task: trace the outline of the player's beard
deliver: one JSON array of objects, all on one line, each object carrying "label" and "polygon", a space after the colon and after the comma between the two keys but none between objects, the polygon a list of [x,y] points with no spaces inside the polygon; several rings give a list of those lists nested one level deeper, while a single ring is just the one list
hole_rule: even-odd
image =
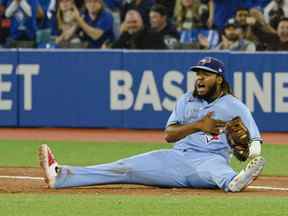
[{"label": "player's beard", "polygon": [[218,91],[217,91],[218,89],[217,88],[217,84],[215,81],[214,86],[213,84],[205,95],[200,95],[198,94],[196,84],[195,87],[193,94],[194,96],[200,99],[202,99],[210,103],[211,102],[214,100],[215,100],[215,93],[216,95]]}]

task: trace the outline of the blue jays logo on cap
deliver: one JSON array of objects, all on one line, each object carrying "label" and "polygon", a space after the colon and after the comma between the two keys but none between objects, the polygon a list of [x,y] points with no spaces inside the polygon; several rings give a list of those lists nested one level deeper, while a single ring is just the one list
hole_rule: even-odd
[{"label": "blue jays logo on cap", "polygon": [[199,66],[200,65],[210,64],[212,61],[211,57],[207,57],[203,59],[202,58],[199,62]]},{"label": "blue jays logo on cap", "polygon": [[223,75],[224,71],[224,63],[221,61],[215,58],[211,57],[206,57],[202,59],[201,59],[196,66],[193,66],[189,69],[196,72],[199,70],[203,70],[214,73],[221,74]]}]

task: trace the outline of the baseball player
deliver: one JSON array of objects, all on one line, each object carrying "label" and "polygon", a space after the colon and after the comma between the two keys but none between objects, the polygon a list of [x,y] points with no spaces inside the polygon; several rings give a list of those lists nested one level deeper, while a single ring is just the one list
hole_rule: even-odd
[{"label": "baseball player", "polygon": [[[224,65],[220,60],[210,57],[206,57],[190,69],[197,74],[194,91],[186,93],[178,100],[174,110],[168,120],[165,131],[167,142],[175,142],[173,149],[163,150],[158,150],[141,154],[110,163],[84,167],[64,166],[58,164],[50,148],[45,144],[41,145],[39,149],[40,164],[44,171],[46,181],[50,188],[62,188],[91,185],[116,184],[139,184],[166,187],[211,188],[220,188],[227,192],[238,192],[246,188],[262,171],[265,161],[261,154],[261,139],[259,131],[251,114],[246,106],[231,94],[230,88],[224,77]],[[240,150],[240,154],[250,161],[244,169],[237,174],[229,164],[230,153],[237,150],[231,148],[230,142],[232,142],[227,134],[227,123],[236,117],[242,121],[229,129],[230,133],[234,132],[233,137],[248,138],[244,143],[247,147],[247,151]],[[240,140],[233,140],[234,145]]]}]

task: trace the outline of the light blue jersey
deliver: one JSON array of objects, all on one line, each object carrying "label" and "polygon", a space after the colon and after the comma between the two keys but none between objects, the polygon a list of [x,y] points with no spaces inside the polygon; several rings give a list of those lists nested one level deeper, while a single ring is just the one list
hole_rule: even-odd
[{"label": "light blue jersey", "polygon": [[[213,112],[212,118],[216,120],[221,120],[226,122],[237,116],[240,116],[243,122],[248,129],[253,140],[261,140],[260,134],[257,126],[250,112],[246,106],[238,99],[231,95],[226,95],[217,99],[209,104],[204,100],[193,97],[192,93],[188,92],[181,97],[178,101],[176,105],[174,110],[170,116],[167,122],[167,126],[174,124],[187,124],[195,122],[200,120],[206,116],[208,112]],[[204,152],[224,153],[229,151],[230,149],[224,132],[218,135],[213,136],[204,132],[200,131],[189,135],[175,143],[174,148],[183,150],[188,149]]]}]

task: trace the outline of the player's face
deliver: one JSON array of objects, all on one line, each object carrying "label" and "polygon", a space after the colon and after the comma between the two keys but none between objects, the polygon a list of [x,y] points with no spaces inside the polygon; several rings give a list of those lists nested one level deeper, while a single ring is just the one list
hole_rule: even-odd
[{"label": "player's face", "polygon": [[196,77],[195,88],[197,92],[200,97],[212,97],[216,94],[217,86],[217,74],[205,71],[206,70],[200,70],[196,72]]}]

